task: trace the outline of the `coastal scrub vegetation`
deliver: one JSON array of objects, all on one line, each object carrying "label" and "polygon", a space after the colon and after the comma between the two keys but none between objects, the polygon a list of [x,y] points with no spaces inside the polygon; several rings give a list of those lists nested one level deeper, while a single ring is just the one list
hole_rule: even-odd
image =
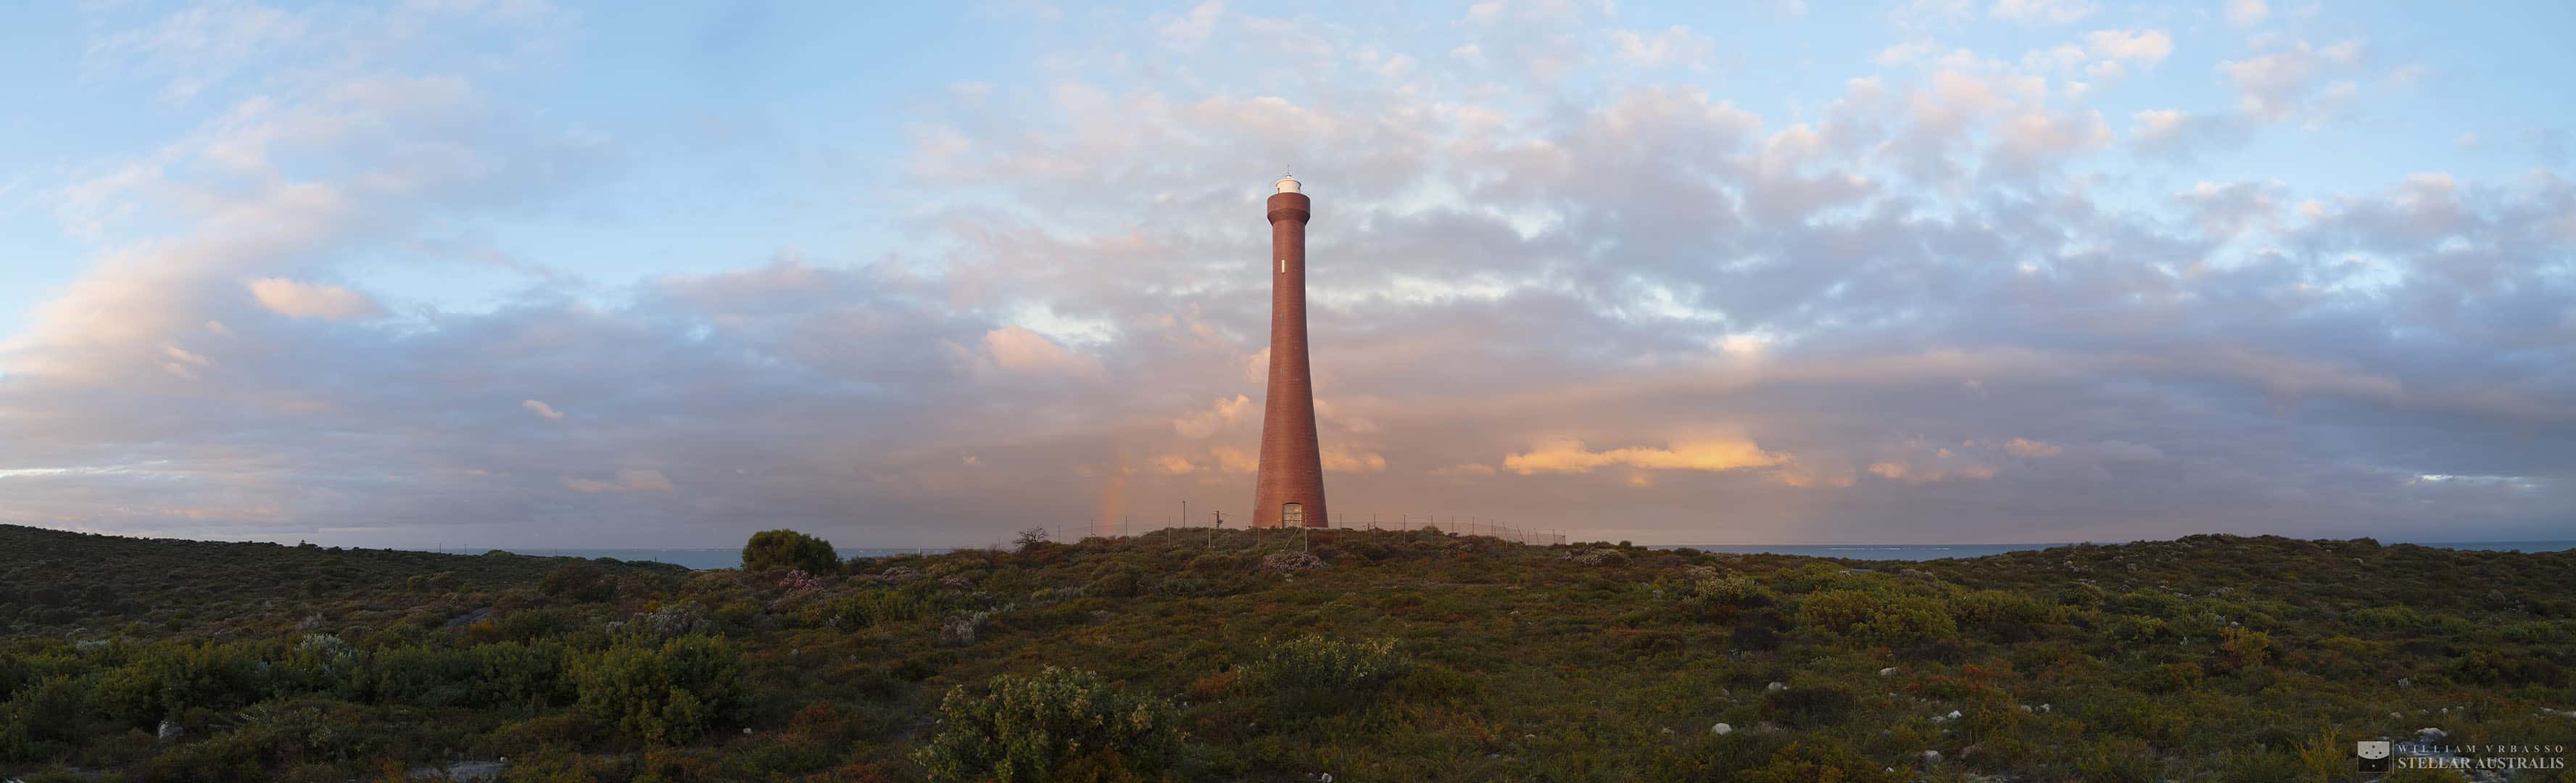
[{"label": "coastal scrub vegetation", "polygon": [[2461,551],[2372,542],[2207,536],[1906,563],[1648,549],[1600,543],[1537,547],[1428,531],[1185,531],[998,549],[815,563],[809,535],[765,531],[745,548],[746,568],[692,572],[650,563],[114,538],[0,525],[0,777],[46,780],[348,780],[352,779],[974,781],[1068,780],[1755,781],[2352,780],[2352,742],[2439,729],[2445,743],[2570,743],[2576,727],[2576,554]]}]

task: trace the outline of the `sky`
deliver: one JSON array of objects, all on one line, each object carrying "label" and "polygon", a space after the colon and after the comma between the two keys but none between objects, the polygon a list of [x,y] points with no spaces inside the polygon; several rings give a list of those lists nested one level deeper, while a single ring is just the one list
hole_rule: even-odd
[{"label": "sky", "polygon": [[732,546],[756,530],[789,526],[850,546],[979,546],[1032,526],[1116,533],[1248,510],[1264,387],[1270,182],[1292,168],[1315,203],[1309,238],[1312,355],[1329,494],[1340,525],[1481,519],[1588,539],[1713,544],[2133,541],[2208,532],[2433,541],[2576,539],[2576,119],[2574,5],[1920,0],[1882,4],[1559,2],[1084,5],[1027,0],[892,4],[556,4],[541,0],[415,0],[383,5],[89,2],[17,6],[1,29],[0,188],[0,522],[129,535],[451,548]]}]

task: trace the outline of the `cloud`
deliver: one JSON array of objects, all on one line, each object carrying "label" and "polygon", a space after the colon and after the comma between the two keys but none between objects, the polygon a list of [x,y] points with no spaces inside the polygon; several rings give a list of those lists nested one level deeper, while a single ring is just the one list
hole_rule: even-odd
[{"label": "cloud", "polygon": [[366,295],[344,287],[299,282],[281,278],[265,278],[249,282],[249,289],[259,304],[273,312],[295,318],[318,318],[326,320],[340,320],[377,316],[383,313],[382,308]]},{"label": "cloud", "polygon": [[2086,50],[2097,57],[2129,61],[2150,65],[2160,62],[2172,53],[2173,45],[2170,37],[2162,30],[2103,30],[2090,33],[2086,38]]},{"label": "cloud", "polygon": [[2006,451],[2016,456],[2030,458],[2055,456],[2064,451],[2061,447],[2044,442],[2025,438],[2014,437],[2006,445]]},{"label": "cloud", "polygon": [[522,400],[521,406],[546,419],[560,419],[564,417],[563,413],[555,409],[546,403],[535,399]]},{"label": "cloud", "polygon": [[200,380],[200,371],[212,366],[212,361],[205,357],[175,346],[164,346],[162,350],[163,360],[159,365],[171,374],[186,380]]},{"label": "cloud", "polygon": [[1166,45],[1181,49],[1195,49],[1209,38],[1224,10],[1224,4],[1215,0],[1209,0],[1199,4],[1182,16],[1164,25],[1160,30],[1160,34]]},{"label": "cloud", "polygon": [[2139,111],[2133,115],[2134,124],[2128,133],[2131,147],[2141,155],[2177,161],[2187,161],[2201,154],[2238,147],[2250,139],[2250,132],[2245,122],[2232,114],[2196,113],[2170,109]]},{"label": "cloud", "polygon": [[1649,36],[1626,30],[1616,31],[1612,36],[1619,60],[1643,67],[1677,66],[1705,70],[1715,53],[1716,46],[1714,41],[1683,26],[1676,25]]},{"label": "cloud", "polygon": [[1004,370],[1031,375],[1090,380],[1099,380],[1106,374],[1098,358],[1076,352],[1035,331],[1021,325],[1008,325],[987,332],[983,337],[983,347],[995,365]]},{"label": "cloud", "polygon": [[1249,451],[1229,447],[1219,446],[1210,451],[1216,462],[1219,469],[1229,473],[1246,474],[1256,473],[1258,466],[1258,457]]},{"label": "cloud", "polygon": [[2284,195],[2278,183],[2233,183],[2223,184],[2200,182],[2190,191],[2177,194],[2176,198],[2202,226],[2206,236],[2219,239],[2234,238],[2255,230],[2272,227],[2277,223]]},{"label": "cloud", "polygon": [[1176,432],[1186,438],[1206,438],[1250,421],[1254,410],[1252,402],[1248,396],[1239,394],[1230,399],[1217,400],[1209,409],[1182,418],[1174,419],[1172,425]]},{"label": "cloud", "polygon": [[2231,25],[2246,27],[2259,24],[2269,17],[2270,11],[2265,0],[2225,0],[2225,16]]},{"label": "cloud", "polygon": [[659,470],[634,470],[622,469],[616,471],[614,481],[601,481],[563,477],[559,479],[563,487],[578,492],[589,493],[642,491],[647,492],[673,492],[675,487]]},{"label": "cloud", "polygon": [[2274,120],[2305,117],[2312,121],[2337,110],[2352,97],[2352,88],[2341,82],[2328,82],[2332,76],[2349,73],[2359,65],[2366,48],[2360,40],[2348,40],[2319,49],[2302,40],[2250,58],[2222,62],[2218,68],[2236,91],[2238,110],[2257,119]]},{"label": "cloud", "polygon": [[1777,466],[1791,461],[1786,455],[1763,451],[1750,440],[1704,440],[1673,444],[1667,448],[1627,447],[1595,452],[1587,450],[1581,440],[1562,439],[1538,445],[1526,452],[1505,455],[1503,469],[1522,475],[1546,473],[1588,473],[1600,467],[1621,465],[1646,469],[1671,470],[1720,471]]},{"label": "cloud", "polygon": [[1385,471],[1388,461],[1380,454],[1351,447],[1337,443],[1325,447],[1321,455],[1322,466],[1327,472],[1344,473],[1373,473]]},{"label": "cloud", "polygon": [[2074,22],[2091,15],[2096,9],[2093,4],[2079,0],[1996,0],[1988,10],[1989,15],[1996,18],[2025,23],[2039,23],[2062,24]]}]

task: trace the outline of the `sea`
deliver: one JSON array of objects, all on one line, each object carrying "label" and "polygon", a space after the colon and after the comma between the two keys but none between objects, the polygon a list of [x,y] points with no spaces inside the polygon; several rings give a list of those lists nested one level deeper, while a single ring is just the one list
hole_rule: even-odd
[{"label": "sea", "polygon": [[[1772,545],[1655,545],[1653,549],[1689,548],[1717,553],[1776,554],[1870,560],[1914,561],[1950,558],[1970,558],[2015,551],[2034,550],[2074,545],[2070,543],[1868,545],[1864,544]],[[739,548],[687,548],[659,549],[611,548],[519,548],[506,550],[522,555],[596,558],[671,563],[695,570],[737,568],[741,564]],[[2576,549],[2576,541],[2435,542],[2405,542],[2424,546],[2469,550],[2540,552]],[[910,554],[935,554],[955,551],[948,548],[837,548],[842,559]],[[461,554],[478,554],[487,550],[447,548],[436,551]]]}]

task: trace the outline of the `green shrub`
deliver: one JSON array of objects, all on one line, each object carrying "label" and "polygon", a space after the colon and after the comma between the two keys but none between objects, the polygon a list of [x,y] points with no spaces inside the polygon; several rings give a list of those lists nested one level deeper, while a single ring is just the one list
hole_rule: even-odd
[{"label": "green shrub", "polygon": [[2160,665],[2129,676],[2129,687],[2148,693],[2171,693],[2186,690],[2200,683],[2205,675],[2203,667],[2196,663],[2185,662]]},{"label": "green shrub", "polygon": [[1957,637],[1957,628],[1946,604],[1934,598],[1913,595],[1886,597],[1877,593],[1855,590],[1830,590],[1813,593],[1799,604],[1799,621],[1803,624],[1830,629],[1870,643],[1894,647],[1947,640]]},{"label": "green shrub", "polygon": [[2089,783],[2151,783],[2163,777],[2157,774],[2156,755],[2152,745],[2133,737],[2114,736],[2098,739],[2088,744],[2079,754],[2075,765],[2083,780]]},{"label": "green shrub", "polygon": [[775,569],[798,569],[817,576],[840,573],[841,563],[835,550],[828,541],[792,530],[779,529],[759,532],[750,537],[742,552],[743,571],[754,572]]},{"label": "green shrub", "polygon": [[2535,620],[2509,624],[2500,629],[2502,637],[2507,641],[2536,644],[2561,642],[2569,640],[2570,635],[2563,624],[2544,620]]},{"label": "green shrub", "polygon": [[2277,783],[2311,777],[2298,756],[2284,751],[2258,748],[2228,753],[2224,762],[2225,771],[2220,779],[2229,783]]},{"label": "green shrub", "polygon": [[1818,682],[1801,682],[1795,687],[1763,693],[1762,710],[1766,717],[1797,728],[1811,728],[1827,726],[1843,721],[1860,703],[1859,695],[1850,688]]},{"label": "green shrub", "polygon": [[1085,587],[1085,592],[1095,596],[1121,598],[1132,597],[1138,593],[1140,580],[1138,574],[1133,570],[1120,569],[1105,574],[1089,582]]},{"label": "green shrub", "polygon": [[808,605],[800,609],[799,617],[809,626],[827,626],[848,630],[862,629],[888,622],[914,620],[930,614],[930,602],[916,594],[897,590],[860,590],[826,601]]},{"label": "green shrub", "polygon": [[726,639],[690,634],[655,645],[648,640],[631,640],[598,652],[576,658],[571,672],[580,708],[594,718],[610,724],[634,738],[657,745],[685,743],[742,714],[750,698],[740,654]]},{"label": "green shrub", "polygon": [[1961,623],[1978,625],[2012,623],[2035,625],[2056,622],[2063,610],[2025,594],[1995,590],[1981,590],[1962,594],[1952,599],[1950,608],[1956,620]]},{"label": "green shrub", "polygon": [[539,706],[555,701],[564,695],[564,670],[569,656],[566,647],[559,642],[542,641],[533,643],[503,642],[473,648],[479,663],[479,676],[475,691],[475,702],[484,705],[516,705],[533,703]]},{"label": "green shrub", "polygon": [[547,573],[540,582],[539,591],[547,595],[582,601],[606,601],[615,597],[616,583],[599,565],[586,561],[575,561],[558,567]]},{"label": "green shrub", "polygon": [[951,691],[940,705],[942,731],[912,757],[928,770],[929,780],[941,783],[989,780],[1001,782],[1150,779],[1167,768],[1185,738],[1167,701],[1132,695],[1088,673],[1048,667],[1033,676],[1002,675],[989,681],[987,695],[971,696],[962,686]]},{"label": "green shrub", "polygon": [[22,689],[0,707],[0,760],[29,760],[77,746],[83,738],[81,723],[85,710],[86,688],[68,675],[56,675]]},{"label": "green shrub", "polygon": [[1893,646],[1943,641],[1955,638],[1957,634],[1956,624],[1941,601],[1923,596],[1901,596],[1887,603],[1879,616],[1862,625],[1859,635],[1875,643]]},{"label": "green shrub", "polygon": [[232,710],[267,697],[269,690],[261,657],[246,643],[199,643],[164,643],[141,648],[127,664],[101,675],[96,691],[103,711],[130,726],[144,727],[194,708],[214,710]]},{"label": "green shrub", "polygon": [[2262,665],[2270,660],[2274,650],[2274,642],[2268,634],[2258,631],[2232,627],[2221,630],[2221,649],[2231,665],[2242,667]]},{"label": "green shrub", "polygon": [[2164,593],[2140,591],[2135,591],[2121,595],[2117,601],[2123,609],[2133,613],[2161,617],[2170,618],[2181,612],[2186,605],[2184,600]]},{"label": "green shrub", "polygon": [[2425,625],[2426,619],[2413,608],[2402,605],[2391,605],[2355,609],[2348,612],[2347,617],[2352,624],[2368,627],[2398,630],[2410,630]]},{"label": "green shrub", "polygon": [[1846,631],[1870,619],[1878,612],[1879,602],[1873,594],[1857,590],[1830,590],[1813,593],[1801,599],[1797,605],[1799,624],[1821,627],[1839,631]]},{"label": "green shrub", "polygon": [[1775,600],[1774,594],[1760,583],[1741,574],[1731,574],[1723,576],[1704,576],[1673,588],[1679,591],[1678,599],[1685,615],[1702,620],[1720,622],[1732,620],[1745,609],[1771,605]]},{"label": "green shrub", "polygon": [[1413,667],[1411,659],[1395,652],[1393,639],[1347,642],[1312,634],[1265,645],[1253,659],[1241,666],[1243,683],[1257,694],[1267,695],[1295,707],[1320,707],[1339,706],[1378,690],[1406,674]]},{"label": "green shrub", "polygon": [[1845,743],[1828,735],[1800,739],[1776,751],[1763,768],[1745,773],[1741,779],[1750,783],[1814,783],[1825,781],[1840,783],[1868,783],[1901,781],[1909,778],[1865,756]]},{"label": "green shrub", "polygon": [[2104,631],[2109,638],[2124,645],[2143,645],[2172,638],[2175,634],[2168,622],[2155,617],[2123,615],[2113,619]]},{"label": "green shrub", "polygon": [[560,608],[543,608],[512,611],[498,618],[489,629],[492,639],[524,642],[561,635],[574,630],[583,625],[580,617],[569,610]]},{"label": "green shrub", "polygon": [[356,688],[360,699],[383,704],[401,704],[428,707],[466,706],[475,703],[482,673],[482,660],[474,651],[406,645],[378,650],[369,658]]}]

